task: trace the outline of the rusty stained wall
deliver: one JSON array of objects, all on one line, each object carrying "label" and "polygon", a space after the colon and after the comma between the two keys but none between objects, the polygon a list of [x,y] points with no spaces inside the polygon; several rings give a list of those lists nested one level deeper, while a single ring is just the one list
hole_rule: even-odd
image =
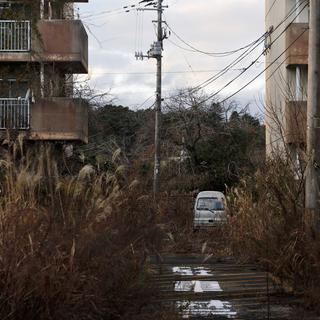
[{"label": "rusty stained wall", "polygon": [[53,20],[49,21],[38,21],[38,29],[41,36],[39,42],[39,39],[33,41],[32,49],[39,54],[42,60],[48,61],[73,63],[77,69],[75,73],[87,73],[88,69],[88,37],[82,22],[78,20]]},{"label": "rusty stained wall", "polygon": [[308,65],[308,55],[309,33],[309,27],[308,23],[293,23],[288,29],[286,33],[286,47],[289,48],[286,53],[286,62],[287,66],[294,65]]},{"label": "rusty stained wall", "polygon": [[31,127],[29,137],[32,140],[60,140],[64,141],[73,140],[81,141],[87,143],[88,139],[88,106],[86,102],[80,99],[60,98],[48,98],[40,100],[34,104],[31,105]]},{"label": "rusty stained wall", "polygon": [[88,73],[88,36],[84,27],[80,20],[43,20],[38,22],[36,30],[33,28],[31,44],[31,52],[20,52],[12,53],[8,52],[0,53],[0,63],[21,62],[55,62],[63,66],[71,73]]}]

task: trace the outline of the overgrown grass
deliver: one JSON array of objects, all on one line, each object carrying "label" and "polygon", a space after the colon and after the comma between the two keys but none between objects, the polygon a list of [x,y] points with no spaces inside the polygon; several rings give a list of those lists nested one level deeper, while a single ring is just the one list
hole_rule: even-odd
[{"label": "overgrown grass", "polygon": [[157,248],[161,239],[154,219],[156,211],[149,196],[144,194],[137,181],[126,181],[124,167],[117,163],[117,156],[113,158],[115,166],[112,172],[98,172],[90,166],[85,166],[75,174],[61,174],[62,156],[49,146],[29,147],[27,153],[21,143],[17,143],[2,151],[0,189],[0,319],[9,319],[144,319],[143,311],[148,305],[148,313],[145,318],[150,317],[150,302],[157,293],[149,284],[146,263],[146,256]]},{"label": "overgrown grass", "polygon": [[304,223],[304,182],[295,175],[289,162],[279,158],[268,162],[254,176],[243,179],[239,186],[232,189],[229,195],[229,210],[230,218],[229,225],[230,239],[234,253],[246,261],[258,263],[295,290],[303,295],[307,304],[317,306],[320,296],[320,235]]}]

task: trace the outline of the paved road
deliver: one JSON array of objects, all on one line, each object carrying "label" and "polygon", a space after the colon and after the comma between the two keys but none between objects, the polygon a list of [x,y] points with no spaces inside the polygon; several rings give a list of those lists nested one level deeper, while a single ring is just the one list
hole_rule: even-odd
[{"label": "paved road", "polygon": [[298,306],[298,301],[295,297],[282,293],[280,289],[268,279],[266,273],[258,270],[251,265],[243,264],[237,264],[233,259],[227,259],[223,261],[216,261],[212,259],[204,263],[202,257],[198,256],[175,255],[162,257],[161,264],[155,258],[151,259],[155,271],[153,280],[161,289],[162,294],[160,299],[161,303],[172,306],[179,310],[181,318],[204,319],[202,318],[219,319],[258,320],[262,319],[283,320],[314,320],[319,318],[311,315]]}]

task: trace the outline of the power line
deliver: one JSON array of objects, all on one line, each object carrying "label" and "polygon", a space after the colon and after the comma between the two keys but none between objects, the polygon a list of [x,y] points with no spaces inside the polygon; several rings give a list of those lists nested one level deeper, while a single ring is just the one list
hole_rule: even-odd
[{"label": "power line", "polygon": [[138,2],[135,3],[126,5],[118,8],[107,10],[102,11],[98,13],[89,14],[89,12],[85,12],[83,13],[85,14],[87,13],[87,15],[84,15],[82,18],[93,18],[99,16],[107,15],[120,12],[128,12],[137,8],[140,7],[140,3]]},{"label": "power line", "polygon": [[[157,73],[156,72],[149,72],[93,72],[89,74],[96,75],[111,75],[109,76],[116,75],[154,75]],[[206,70],[189,70],[169,71],[164,71],[161,73],[166,74],[177,74],[196,73],[202,73],[219,72],[225,70],[223,69],[210,69]],[[240,71],[244,69],[242,68],[237,68],[233,69],[228,69],[231,71]]]},{"label": "power line", "polygon": [[[221,52],[209,52],[198,49],[194,46],[190,44],[181,37],[171,28],[167,22],[166,23],[166,24],[169,30],[182,42],[190,48],[192,50],[181,47],[179,48],[181,48],[188,51],[200,53],[210,56],[215,57],[224,57],[235,54],[248,48],[255,44],[257,40],[254,41],[244,46],[234,50]],[[261,38],[260,36],[259,40]]]},{"label": "power line", "polygon": [[[239,90],[227,98],[222,101],[221,103],[225,102],[227,100],[243,90],[244,89],[263,74],[268,68],[272,65],[292,46],[306,31],[305,29],[302,34],[291,44],[290,45],[282,54],[269,65],[260,73],[254,79],[250,81]],[[221,91],[227,87],[237,79],[248,70],[252,67],[253,64],[250,64],[247,68],[236,77],[230,81],[222,88],[213,94],[209,95],[206,99],[204,99],[201,103],[205,102],[219,94]],[[287,30],[292,24],[296,18],[298,16],[299,16],[302,11],[306,8],[307,4],[301,9],[301,10],[279,35],[271,44],[271,45],[275,43]],[[260,59],[260,57],[265,53],[263,53],[255,60]]]},{"label": "power line", "polygon": [[[197,86],[196,89],[196,90],[200,90],[206,87],[222,77],[224,75],[233,67],[243,60],[249,56],[249,54],[256,50],[262,43],[264,40],[265,39],[261,39],[254,47],[249,48],[236,59],[230,64],[220,72],[212,77],[208,79],[203,83]],[[238,70],[240,71],[245,69],[247,68],[242,68]]]},{"label": "power line", "polygon": [[[237,59],[228,66],[225,68],[228,69],[230,65],[233,66],[234,66],[247,57],[250,53],[254,51],[254,49],[258,47],[262,41],[258,43],[259,39],[258,38],[257,43],[257,44],[253,49],[249,48],[247,52],[242,53]],[[264,34],[260,39],[265,39],[266,36],[270,35],[276,31],[293,13],[296,8],[296,6],[294,6],[289,12],[285,18],[271,31]],[[214,76],[210,79],[208,79],[204,84],[197,86],[201,89],[202,89],[208,85],[215,81],[223,75],[225,73],[221,74],[219,74]],[[272,42],[272,44],[279,39],[280,36]],[[298,15],[303,11],[305,7],[298,13]],[[302,2],[300,6],[303,4]]]},{"label": "power line", "polygon": [[145,1],[148,3],[144,3],[144,1],[140,1],[132,4],[128,4],[122,7],[117,8],[103,11],[100,12],[95,14],[89,14],[82,16],[82,20],[90,18],[89,19],[95,18],[96,19],[100,17],[109,16],[125,13],[128,13],[135,10],[139,10],[141,8],[150,6],[155,4],[155,2],[149,1]]},{"label": "power line", "polygon": [[[255,46],[247,49],[245,52],[243,52],[234,60],[228,65],[216,74],[203,82],[192,89],[191,90],[192,94],[193,93],[200,90],[205,88],[206,87],[219,79],[224,75],[231,70],[235,69],[231,69],[247,57],[249,56],[249,54],[259,47],[265,39],[265,33],[260,39],[260,41],[257,40],[257,42]],[[239,71],[243,70],[245,68],[239,68]],[[169,99],[173,97],[171,96],[172,97],[168,97],[165,99]]]},{"label": "power line", "polygon": [[[201,53],[212,56],[217,55],[218,57],[220,56],[224,57],[225,56],[231,55],[235,53],[239,52],[250,47],[255,44],[255,43],[261,39],[261,37],[254,41],[240,48],[234,50],[222,52],[208,52],[198,49],[186,41],[180,36],[172,29],[166,21],[166,24],[169,29],[177,38],[191,49],[188,49],[178,45],[178,44],[171,42],[175,45],[184,50],[192,52],[196,52]],[[295,11],[305,2],[308,0],[303,0],[297,7],[296,3],[290,11],[289,11],[287,15],[278,25],[272,32],[276,31],[292,14]],[[272,7],[274,6],[277,0],[275,0],[273,4],[272,3]],[[266,34],[266,33],[262,36],[263,38]]]},{"label": "power line", "polygon": [[85,21],[90,21],[93,19],[95,20],[107,17],[118,16],[116,15],[125,14],[134,11],[136,11],[138,7],[137,5],[132,5],[131,8],[127,9],[123,8],[115,10],[102,12],[95,14],[85,16],[81,16],[81,19]]},{"label": "power line", "polygon": [[266,14],[265,17],[269,17],[268,16],[276,3],[278,0],[274,0],[274,1]]},{"label": "power line", "polygon": [[305,29],[286,49],[286,50],[281,53],[276,59],[261,72],[255,77],[247,83],[234,93],[229,96],[220,102],[222,103],[231,98],[240,92],[252,83],[257,79],[267,70],[280,58],[288,51],[290,47],[300,39],[307,30],[308,29]]},{"label": "power line", "polygon": [[[262,52],[257,59],[256,59],[246,68],[244,68],[242,72],[233,79],[226,84],[223,88],[212,94],[202,101],[201,103],[203,103],[207,101],[217,95],[231,84],[250,69],[260,58],[260,57],[265,54]],[[289,27],[305,8],[307,7],[308,3],[306,3],[304,7],[299,11],[293,19],[280,34],[270,45],[274,44],[286,31]],[[296,11],[297,7],[295,5],[289,12],[283,20],[278,24],[276,28],[269,32],[269,34],[274,33],[291,15]],[[204,88],[221,77],[220,76],[219,74],[217,77],[215,76],[209,79],[205,82],[207,84],[200,85],[193,90],[191,91],[194,92]],[[300,3],[299,7],[303,5],[303,3],[307,2],[306,0],[301,3]],[[240,59],[243,61],[244,57]],[[250,50],[251,53],[254,50]]]},{"label": "power line", "polygon": [[[303,35],[307,30],[306,28],[285,50],[260,73],[250,81],[234,93],[226,98],[220,103],[222,103],[234,96],[240,92],[252,83],[257,79],[267,70],[278,61],[278,59],[282,57],[294,43],[296,43]],[[298,12],[294,18],[271,44],[271,45],[275,43],[288,29],[292,24],[294,21],[308,5],[308,3],[306,3],[306,5]],[[279,69],[282,64],[280,64],[277,68],[276,70]],[[273,75],[275,71],[274,71],[272,75]]]}]

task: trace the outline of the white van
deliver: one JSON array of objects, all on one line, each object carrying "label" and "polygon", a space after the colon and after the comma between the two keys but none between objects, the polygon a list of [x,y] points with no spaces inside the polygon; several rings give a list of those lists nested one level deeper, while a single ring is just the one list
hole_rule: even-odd
[{"label": "white van", "polygon": [[194,208],[194,228],[207,227],[216,226],[221,224],[226,221],[225,203],[225,197],[222,192],[214,191],[202,191],[197,195]]}]

